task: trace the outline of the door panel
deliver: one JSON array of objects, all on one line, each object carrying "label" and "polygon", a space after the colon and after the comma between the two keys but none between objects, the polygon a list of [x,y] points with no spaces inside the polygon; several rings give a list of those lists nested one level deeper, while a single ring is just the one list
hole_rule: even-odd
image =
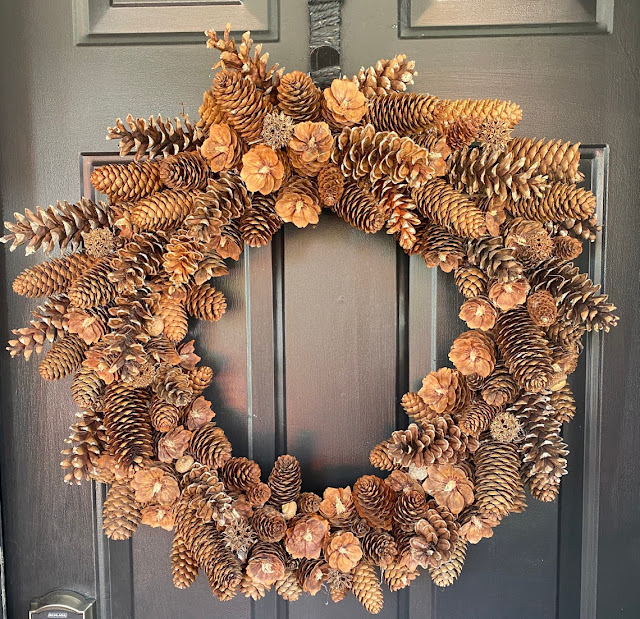
[{"label": "door panel", "polygon": [[[343,71],[350,76],[361,66],[403,51],[417,61],[416,90],[448,97],[497,97],[519,101],[526,114],[517,134],[546,136],[607,145],[582,148],[584,183],[596,193],[606,232],[581,259],[581,267],[602,283],[620,308],[621,324],[604,340],[592,334],[572,383],[580,412],[564,433],[572,451],[559,502],[545,505],[530,499],[527,512],[507,518],[490,539],[470,548],[463,575],[453,587],[437,591],[425,576],[397,595],[386,593],[382,617],[630,617],[640,614],[640,595],[633,583],[639,547],[635,526],[638,516],[636,447],[640,433],[632,415],[637,410],[639,341],[635,326],[640,258],[636,248],[639,142],[637,111],[640,107],[638,30],[640,8],[618,2],[612,36],[421,38],[432,22],[398,32],[398,10],[413,3],[377,2],[373,13],[370,0],[346,0],[343,10]],[[326,211],[315,230],[284,227],[268,247],[248,250],[220,283],[230,305],[220,324],[193,322],[190,332],[205,363],[215,368],[215,382],[206,394],[238,454],[257,459],[266,475],[276,455],[287,451],[299,457],[307,490],[348,484],[370,470],[368,449],[408,421],[399,404],[401,395],[446,360],[450,344],[465,326],[456,318],[460,300],[450,275],[426,269],[421,258],[407,258],[386,234],[363,235]],[[102,487],[64,487],[58,465],[61,445],[74,415],[67,384],[43,384],[34,363],[9,362],[6,352],[2,359],[2,503],[9,617],[25,617],[29,600],[54,588],[71,588],[98,599],[100,619],[186,617],[356,617],[365,615],[354,597],[333,606],[324,591],[288,606],[271,593],[257,604],[240,597],[223,605],[212,598],[204,577],[186,592],[172,588],[169,566],[170,533],[142,527],[129,542],[111,542],[101,534]],[[179,114],[183,107],[194,118],[214,60],[204,46],[156,45],[164,35],[144,46],[110,46],[125,39],[93,39],[94,47],[74,47],[71,0],[11,0],[3,4],[0,147],[0,196],[5,219],[24,208],[92,194],[87,180],[92,167],[108,161],[103,130],[120,115]],[[267,44],[272,59],[292,70],[307,68],[307,3],[289,2],[280,4],[279,41]],[[12,294],[10,281],[41,257],[0,252],[0,293],[4,299],[1,337],[28,321],[34,303]],[[520,34],[517,24],[526,22],[525,3],[514,4],[511,34]],[[589,12],[609,2],[573,3]],[[125,31],[140,35],[136,23],[121,23]],[[118,1],[110,10],[116,14],[132,3]],[[215,2],[211,4],[212,24],[221,20]],[[277,2],[252,2],[247,7],[276,6]],[[100,7],[100,2],[81,0],[77,5]]]}]

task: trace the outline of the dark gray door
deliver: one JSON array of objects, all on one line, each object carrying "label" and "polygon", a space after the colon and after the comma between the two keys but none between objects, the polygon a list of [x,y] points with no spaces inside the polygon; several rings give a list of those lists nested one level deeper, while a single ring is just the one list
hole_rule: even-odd
[{"label": "dark gray door", "polygon": [[[606,220],[605,233],[581,260],[620,308],[621,324],[603,340],[594,333],[572,382],[580,412],[565,434],[572,452],[559,503],[533,502],[525,513],[508,518],[491,539],[471,548],[460,580],[446,591],[436,591],[425,577],[397,595],[387,594],[382,617],[486,618],[611,617],[640,615],[640,594],[637,584],[639,541],[637,382],[640,345],[637,324],[640,258],[637,248],[640,141],[640,7],[634,2],[610,0],[458,0],[453,2],[344,0],[342,33],[344,73],[403,51],[418,62],[415,90],[451,97],[495,97],[519,101],[526,112],[518,134],[582,141],[585,181],[597,195],[599,212]],[[456,317],[459,301],[450,278],[399,252],[388,235],[364,236],[326,212],[315,230],[285,227],[269,247],[250,251],[223,282],[230,309],[218,325],[193,325],[204,361],[215,369],[216,380],[208,395],[238,454],[253,457],[267,470],[277,453],[288,451],[301,460],[307,490],[350,483],[369,469],[367,450],[404,421],[398,407],[399,396],[445,359],[451,341],[462,329]],[[90,168],[107,160],[104,130],[117,117],[196,113],[215,58],[203,45],[192,45],[204,27],[252,29],[276,61],[290,69],[307,69],[307,6],[303,1],[252,0],[245,3],[106,0],[3,0],[2,9],[0,196],[4,215],[86,193]],[[58,454],[75,412],[65,384],[43,384],[34,365],[7,359],[2,357],[2,440],[0,465],[8,617],[26,617],[29,600],[57,588],[73,589],[98,599],[101,619],[239,617],[365,617],[354,598],[334,606],[324,593],[287,606],[271,595],[256,604],[241,597],[224,605],[213,599],[203,578],[186,592],[172,588],[168,559],[170,533],[140,529],[131,542],[107,542],[100,532],[100,488],[63,486]],[[27,322],[34,304],[11,293],[10,281],[40,257],[1,252],[2,337]]]}]

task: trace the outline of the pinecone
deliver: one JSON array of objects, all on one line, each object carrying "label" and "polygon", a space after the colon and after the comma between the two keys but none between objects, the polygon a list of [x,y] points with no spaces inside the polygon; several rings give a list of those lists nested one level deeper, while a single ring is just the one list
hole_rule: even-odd
[{"label": "pinecone", "polygon": [[372,192],[380,204],[380,208],[385,212],[386,220],[387,234],[394,234],[399,244],[408,254],[415,244],[417,231],[420,225],[420,220],[415,213],[415,204],[407,191],[400,187],[383,179],[377,183]]},{"label": "pinecone", "polygon": [[191,387],[194,397],[196,397],[205,391],[208,386],[212,383],[213,375],[213,371],[210,367],[202,366],[195,369],[190,372]]},{"label": "pinecone", "polygon": [[402,135],[408,135],[416,133],[421,133],[435,123],[435,112],[438,102],[437,97],[425,94],[392,92],[384,95],[373,97],[370,102],[364,121],[373,125],[377,131],[392,131]]},{"label": "pinecone", "polygon": [[561,424],[570,422],[574,418],[576,410],[576,405],[571,388],[567,383],[561,389],[551,392],[550,397],[550,403],[555,413],[554,418]]},{"label": "pinecone", "polygon": [[88,347],[82,339],[74,334],[67,334],[61,339],[54,343],[41,362],[39,366],[39,372],[42,378],[46,380],[57,380],[73,373],[79,368],[85,357],[85,352]]},{"label": "pinecone", "polygon": [[416,392],[409,392],[404,394],[401,400],[401,404],[407,415],[414,421],[420,424],[431,419],[435,413]]},{"label": "pinecone", "polygon": [[321,119],[321,109],[322,91],[316,87],[311,78],[306,74],[300,71],[293,71],[282,76],[277,88],[279,108],[286,114],[297,122],[312,121],[317,121]]},{"label": "pinecone", "polygon": [[209,131],[212,124],[224,123],[224,114],[217,103],[211,89],[203,93],[203,102],[199,108],[199,119],[195,126],[197,136],[201,141],[209,135]]},{"label": "pinecone", "polygon": [[461,149],[469,145],[477,139],[482,122],[478,118],[470,117],[460,117],[449,126],[447,127],[445,135],[448,146],[454,151]]},{"label": "pinecone", "polygon": [[185,308],[189,314],[203,320],[216,321],[220,319],[225,312],[227,305],[226,300],[223,294],[212,286],[206,283],[199,286],[193,286],[186,297],[185,304]]},{"label": "pinecone", "polygon": [[379,579],[373,566],[363,561],[355,570],[353,579],[352,588],[353,593],[358,600],[369,613],[373,614],[377,614],[382,610],[383,604],[383,594]]},{"label": "pinecone", "polygon": [[258,536],[259,539],[265,542],[277,542],[283,539],[287,526],[286,520],[282,514],[272,506],[267,505],[256,510],[252,516],[251,523]]},{"label": "pinecone", "polygon": [[600,286],[595,284],[571,262],[566,263],[554,258],[539,264],[537,268],[531,272],[530,279],[532,291],[546,290],[552,294],[556,301],[558,313],[558,321],[562,323],[582,324],[588,330],[601,330],[608,331],[610,327],[617,325],[618,318],[614,313],[616,309],[614,305],[607,302],[607,295],[599,294]]},{"label": "pinecone", "polygon": [[427,267],[440,267],[442,271],[448,273],[460,266],[466,255],[465,240],[458,236],[451,234],[444,228],[438,225],[430,224],[422,224],[415,230],[416,240],[410,251],[411,255],[418,254],[424,258]]},{"label": "pinecone", "polygon": [[[466,322],[468,327],[474,329],[480,329],[485,331],[489,331],[494,327],[498,312],[489,299],[484,296],[478,296],[467,300],[460,306],[459,318]],[[477,389],[480,387],[473,387]]]},{"label": "pinecone", "polygon": [[228,491],[244,491],[260,482],[261,472],[259,465],[255,462],[243,457],[232,457],[223,465],[221,472],[221,478]]},{"label": "pinecone", "polygon": [[74,279],[89,268],[95,263],[95,259],[83,253],[76,253],[50,260],[26,269],[20,273],[14,281],[12,286],[15,293],[27,297],[51,296],[55,294],[66,293]]},{"label": "pinecone", "polygon": [[256,88],[255,84],[248,78],[243,77],[239,72],[223,70],[216,74],[213,84],[213,94],[216,102],[225,115],[227,122],[245,139],[249,142],[259,140],[265,115],[271,111],[271,105],[266,98]]},{"label": "pinecone", "polygon": [[522,307],[518,307],[500,315],[496,324],[496,341],[509,371],[520,387],[530,392],[539,392],[547,387],[554,372],[551,359],[551,351],[548,343],[541,331],[530,318],[526,309]]},{"label": "pinecone", "polygon": [[70,302],[75,308],[84,309],[92,308],[106,305],[117,297],[117,289],[109,277],[112,270],[110,258],[101,258],[85,272],[77,275],[71,285],[68,293]]},{"label": "pinecone", "polygon": [[483,378],[489,376],[495,367],[496,357],[495,343],[491,337],[486,333],[480,330],[471,330],[463,333],[455,339],[449,353],[449,358],[460,373],[466,376],[476,376]]},{"label": "pinecone", "polygon": [[549,258],[553,250],[553,242],[549,234],[543,227],[541,223],[535,221],[523,219],[518,217],[513,219],[504,226],[504,243],[506,247],[512,247],[515,253],[515,257],[526,267],[530,267],[542,260]]},{"label": "pinecone", "polygon": [[385,214],[372,194],[362,189],[355,183],[351,181],[346,181],[343,192],[339,201],[332,209],[337,215],[358,229],[367,233],[374,233],[380,230],[384,226],[385,220]]},{"label": "pinecone", "polygon": [[96,466],[98,459],[106,447],[106,439],[101,414],[88,411],[76,412],[76,422],[70,427],[71,433],[65,440],[65,444],[70,445],[61,451],[63,458],[61,466],[66,472],[64,479],[65,483],[74,483],[79,485],[83,480],[87,480],[96,474]]},{"label": "pinecone", "polygon": [[554,297],[547,290],[540,290],[529,295],[526,305],[529,315],[535,324],[540,327],[548,327],[556,322],[557,318],[557,310]]},{"label": "pinecone", "polygon": [[184,541],[180,534],[175,533],[172,543],[170,558],[171,563],[172,577],[174,586],[179,589],[187,589],[195,580],[198,573],[198,566],[191,552],[186,546]]},{"label": "pinecone", "polygon": [[369,460],[372,466],[381,470],[388,471],[398,468],[397,466],[390,456],[385,442],[377,445],[370,451]]},{"label": "pinecone", "polygon": [[409,490],[399,495],[394,505],[392,517],[394,526],[405,532],[413,532],[416,524],[419,520],[426,517],[426,510],[427,510],[425,497],[423,492],[415,490]]},{"label": "pinecone", "polygon": [[510,196],[514,201],[534,197],[541,197],[548,184],[544,176],[535,175],[536,167],[524,168],[524,160],[514,160],[513,154],[509,152],[503,153],[498,150],[471,148],[457,151],[451,155],[448,176],[450,182],[457,190],[471,194],[477,194],[489,196],[497,196],[502,200],[506,200]]},{"label": "pinecone", "polygon": [[157,315],[163,320],[164,328],[164,333],[168,339],[174,342],[179,342],[187,335],[188,329],[188,320],[186,311],[183,301],[174,297],[163,296],[157,306]]},{"label": "pinecone", "polygon": [[529,169],[535,166],[538,174],[548,176],[551,181],[562,181],[572,183],[580,182],[584,177],[578,170],[580,159],[579,143],[573,144],[559,140],[552,140],[548,141],[525,138],[515,138],[508,143],[507,152],[513,153],[513,161],[525,158],[524,168]]},{"label": "pinecone", "polygon": [[168,238],[164,232],[143,232],[135,234],[121,247],[117,251],[117,257],[113,258],[111,262],[112,269],[108,278],[121,289],[132,292],[144,285],[146,278],[156,275],[161,268],[163,255]]},{"label": "pinecone", "polygon": [[405,548],[406,542],[399,542],[401,556],[405,557],[405,564],[409,567],[415,569],[418,565],[425,567],[438,565],[450,558],[453,546],[458,539],[460,526],[455,517],[446,507],[438,505],[431,499],[427,504],[426,518],[419,520],[415,527],[416,535],[409,538],[409,555],[407,556]]},{"label": "pinecone", "polygon": [[458,235],[473,238],[481,237],[486,231],[486,225],[484,219],[484,215],[474,202],[440,178],[427,181],[421,188],[413,190],[413,196],[418,210],[424,217]]},{"label": "pinecone", "polygon": [[190,192],[178,189],[168,189],[137,201],[131,208],[131,220],[133,224],[143,230],[170,230],[182,221],[194,207],[195,192]]},{"label": "pinecone", "polygon": [[129,539],[136,530],[141,520],[140,505],[135,501],[134,492],[130,487],[127,482],[117,482],[109,488],[103,507],[103,528],[108,538],[115,540],[122,540]]},{"label": "pinecone", "polygon": [[168,119],[163,119],[160,115],[155,120],[152,116],[147,120],[140,118],[135,118],[129,114],[126,118],[126,127],[120,118],[116,119],[116,126],[107,129],[107,139],[118,139],[120,156],[125,156],[135,149],[134,158],[137,162],[146,155],[151,159],[160,156],[172,155],[180,152],[194,150],[202,142],[186,115],[183,119],[175,118],[173,123]]},{"label": "pinecone", "polygon": [[239,227],[242,238],[245,243],[251,247],[259,247],[268,244],[277,230],[283,225],[283,221],[275,211],[275,196],[272,194],[265,196],[258,193],[253,195],[251,203],[251,207],[245,210],[240,219]]},{"label": "pinecone", "polygon": [[269,502],[279,508],[286,503],[296,500],[300,494],[301,484],[301,472],[300,465],[297,459],[290,455],[280,455],[276,461],[269,476],[267,484],[271,490],[271,495]]},{"label": "pinecone", "polygon": [[297,601],[302,593],[303,592],[302,587],[299,583],[296,571],[289,569],[285,569],[285,573],[283,577],[277,580],[275,584],[276,591],[285,601]]},{"label": "pinecone", "polygon": [[206,188],[209,175],[209,168],[206,161],[199,152],[187,152],[169,156],[159,163],[159,173],[162,183],[167,187],[171,189],[193,190]]},{"label": "pinecone", "polygon": [[566,235],[567,236],[557,236],[553,238],[553,256],[562,261],[570,261],[576,259],[582,253],[583,247],[581,239]]},{"label": "pinecone", "polygon": [[329,163],[322,168],[317,177],[319,197],[323,205],[328,207],[332,207],[336,205],[342,195],[344,187],[344,177],[339,167],[333,163]]},{"label": "pinecone", "polygon": [[10,252],[28,241],[25,251],[27,256],[41,248],[48,254],[57,246],[63,251],[67,248],[74,252],[82,243],[82,232],[101,227],[107,225],[109,208],[104,202],[96,203],[88,199],[84,198],[74,204],[58,201],[55,207],[50,205],[46,210],[38,206],[35,213],[28,209],[23,214],[14,213],[15,222],[6,221],[5,226],[9,232],[4,236],[0,238],[0,242],[6,243],[11,242]]},{"label": "pinecone", "polygon": [[110,453],[115,459],[117,468],[122,469],[125,474],[131,474],[148,463],[153,457],[152,429],[150,423],[148,408],[149,404],[149,394],[147,390],[130,388],[118,382],[114,382],[106,388],[104,402],[104,424]]},{"label": "pinecone", "polygon": [[406,587],[419,576],[418,570],[412,570],[399,562],[390,565],[382,569],[382,575],[384,580],[391,591],[395,592]]},{"label": "pinecone", "polygon": [[520,445],[520,454],[522,458],[522,479],[529,486],[533,497],[544,502],[552,501],[557,497],[561,477],[567,473],[567,462],[565,456],[569,453],[566,445],[560,437],[561,423],[556,417],[556,413],[550,404],[549,392],[535,394],[525,393],[508,410],[517,416],[524,429],[525,438]]},{"label": "pinecone", "polygon": [[509,101],[493,100],[479,100],[467,99],[463,100],[440,100],[437,108],[435,112],[439,123],[451,123],[462,117],[472,117],[483,121],[489,118],[499,118],[505,120],[512,127],[518,124],[522,118],[522,110],[520,106]]},{"label": "pinecone", "polygon": [[552,184],[538,196],[532,195],[529,199],[513,200],[506,200],[503,207],[514,216],[519,216],[528,219],[543,222],[562,222],[568,219],[586,220],[594,214],[596,207],[596,197],[592,192],[572,184],[557,182]]},{"label": "pinecone", "polygon": [[322,500],[317,494],[310,492],[305,492],[300,494],[297,500],[298,513],[305,514],[311,514],[316,513],[319,511]]},{"label": "pinecone", "polygon": [[392,524],[392,513],[394,501],[394,494],[390,487],[379,477],[372,475],[367,475],[359,478],[354,484],[352,493],[354,504],[359,515],[372,527],[387,530],[391,530]]},{"label": "pinecone", "polygon": [[255,601],[262,599],[266,595],[267,587],[261,583],[255,582],[246,574],[244,574],[240,586],[240,591],[245,597],[253,599]]},{"label": "pinecone", "polygon": [[513,402],[519,393],[519,389],[518,385],[503,362],[498,361],[491,375],[486,379],[482,388],[482,396],[485,402],[493,407],[500,407],[505,406]]},{"label": "pinecone", "polygon": [[123,202],[134,202],[151,194],[161,190],[163,183],[160,173],[160,167],[157,162],[151,161],[135,162],[127,164],[108,164],[94,169],[90,177],[91,184],[99,192],[109,196],[110,203]]},{"label": "pinecone", "polygon": [[153,387],[155,392],[160,399],[177,407],[184,407],[192,400],[191,381],[189,375],[184,372],[178,367],[173,367],[168,364],[161,364],[157,370],[154,377]]},{"label": "pinecone", "polygon": [[271,490],[267,484],[261,482],[246,489],[246,497],[251,506],[255,507],[264,505],[271,498]]},{"label": "pinecone", "polygon": [[486,236],[469,241],[468,245],[467,256],[470,263],[477,266],[486,274],[489,279],[495,279],[498,283],[511,282],[523,278],[523,266],[515,257],[515,252],[513,248],[504,246],[502,240],[498,237]]},{"label": "pinecone", "polygon": [[483,147],[501,152],[505,151],[511,138],[512,128],[509,122],[498,118],[489,118],[482,122],[477,139]]},{"label": "pinecone", "polygon": [[488,279],[482,270],[474,266],[466,264],[455,270],[454,275],[455,282],[458,289],[465,298],[470,299],[487,293],[487,285]]},{"label": "pinecone", "polygon": [[478,437],[483,432],[488,429],[493,419],[499,411],[499,409],[486,403],[483,399],[474,398],[460,414],[458,420],[458,424],[461,430],[466,433]]},{"label": "pinecone", "polygon": [[165,433],[175,429],[179,422],[181,414],[178,408],[173,405],[158,397],[152,399],[149,410],[150,420],[151,424],[156,431]]},{"label": "pinecone", "polygon": [[105,385],[95,373],[93,370],[81,366],[74,376],[71,386],[72,399],[80,408],[95,410],[101,407],[102,399],[104,393]]},{"label": "pinecone", "polygon": [[[212,172],[219,172],[240,167],[242,162],[242,158],[248,149],[248,146],[236,132],[235,130],[225,123],[212,124],[209,130],[209,135],[200,148],[200,154],[205,161],[205,169],[200,170],[199,175],[195,178],[206,176],[205,173],[209,168]],[[208,184],[204,180],[201,189]],[[267,119],[271,117],[268,114]]]},{"label": "pinecone", "polygon": [[443,368],[432,372],[423,379],[422,387],[418,393],[429,407],[433,409],[436,413],[446,413],[455,414],[464,408],[470,399],[470,391],[465,379],[457,370],[453,370],[449,368]]},{"label": "pinecone", "polygon": [[322,560],[316,560],[302,559],[298,568],[297,573],[298,582],[304,591],[312,595],[316,595],[321,589],[323,584],[329,577],[330,569],[327,563]]},{"label": "pinecone", "polygon": [[497,442],[490,440],[485,440],[474,456],[475,468],[475,502],[480,514],[500,518],[507,515],[511,512],[518,489],[522,484],[519,473],[520,469],[520,461],[517,449],[512,443]]},{"label": "pinecone", "polygon": [[373,530],[366,534],[361,540],[361,544],[365,561],[383,568],[392,564],[397,555],[398,551],[394,538],[391,534],[386,532]]},{"label": "pinecone", "polygon": [[221,428],[215,425],[215,422],[209,421],[203,425],[193,433],[190,443],[190,448],[191,452],[197,461],[214,469],[220,469],[231,457],[231,445],[224,432]]},{"label": "pinecone", "polygon": [[594,215],[588,218],[581,219],[568,218],[560,222],[547,222],[544,224],[547,230],[553,235],[558,235],[562,236],[567,235],[580,240],[586,240],[592,242],[596,240],[598,234],[602,229],[602,225],[598,224],[597,217]]},{"label": "pinecone", "polygon": [[450,558],[446,561],[437,566],[429,566],[428,570],[434,584],[440,587],[445,587],[451,585],[457,579],[461,572],[466,557],[467,541],[460,537],[453,546]]},{"label": "pinecone", "polygon": [[407,85],[413,84],[413,77],[418,74],[414,69],[416,61],[408,61],[406,55],[400,54],[389,60],[381,59],[373,66],[366,69],[362,67],[358,73],[351,80],[358,86],[360,91],[369,99],[394,92],[405,92]]},{"label": "pinecone", "polygon": [[430,164],[431,160],[428,152],[416,144],[411,138],[398,136],[395,132],[377,132],[371,124],[344,129],[335,141],[331,160],[340,167],[344,176],[353,180],[374,183],[379,179],[386,178],[397,184],[405,183],[412,187],[418,187],[435,174],[435,169]]},{"label": "pinecone", "polygon": [[506,411],[502,411],[495,416],[490,426],[490,434],[494,441],[502,443],[516,443],[522,436],[522,426],[516,417],[511,413]]}]

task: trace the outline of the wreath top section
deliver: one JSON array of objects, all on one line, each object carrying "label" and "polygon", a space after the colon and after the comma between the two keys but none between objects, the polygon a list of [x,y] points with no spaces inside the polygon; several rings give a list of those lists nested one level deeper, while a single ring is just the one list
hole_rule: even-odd
[{"label": "wreath top section", "polygon": [[[405,91],[415,77],[414,63],[401,54],[320,90],[306,73],[273,67],[246,33],[237,45],[228,28],[221,37],[209,30],[207,45],[221,52],[212,87],[205,92],[197,124],[183,118],[118,119],[106,137],[119,140],[121,156],[133,155],[134,161],[100,166],[90,176],[95,189],[108,196],[108,203],[85,200],[16,213],[3,240],[28,252],[61,250],[63,255],[23,271],[12,284],[16,294],[46,298],[26,327],[14,330],[8,348],[12,356],[40,354],[47,342],[53,343],[38,367],[46,381],[73,375],[71,397],[81,407],[62,455],[68,483],[91,479],[111,485],[104,506],[104,529],[112,539],[128,539],[141,523],[174,531],[171,561],[174,585],[186,589],[203,570],[215,595],[224,601],[240,593],[259,600],[272,585],[287,601],[328,586],[334,602],[352,592],[369,612],[379,612],[383,602],[378,568],[391,591],[406,587],[424,567],[437,585],[447,586],[459,576],[468,544],[490,536],[503,518],[526,508],[525,484],[537,500],[554,500],[566,468],[567,447],[560,437],[561,424],[574,416],[575,402],[565,379],[575,370],[583,333],[616,325],[615,308],[571,262],[597,234],[596,196],[580,186],[579,144],[511,136],[523,113],[518,104],[497,100],[450,100]],[[430,372],[419,391],[406,393],[401,403],[413,423],[372,448],[370,462],[389,476],[362,476],[349,488],[327,488],[322,496],[302,491],[301,466],[292,455],[279,456],[265,483],[258,463],[236,456],[203,393],[213,380],[212,368],[202,366],[188,335],[188,316],[217,322],[227,309],[224,294],[209,282],[227,273],[226,259],[237,260],[246,246],[265,246],[285,222],[301,227],[317,224],[325,207],[363,232],[393,234],[404,251],[451,273],[464,298],[459,317],[470,327],[453,342],[449,356],[454,367]]]}]

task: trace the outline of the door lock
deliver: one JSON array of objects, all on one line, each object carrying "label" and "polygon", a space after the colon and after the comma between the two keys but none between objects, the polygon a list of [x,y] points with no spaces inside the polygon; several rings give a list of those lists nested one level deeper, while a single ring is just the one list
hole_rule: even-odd
[{"label": "door lock", "polygon": [[95,600],[87,598],[75,592],[62,590],[56,590],[32,601],[29,613],[29,619],[96,619],[95,608]]}]

